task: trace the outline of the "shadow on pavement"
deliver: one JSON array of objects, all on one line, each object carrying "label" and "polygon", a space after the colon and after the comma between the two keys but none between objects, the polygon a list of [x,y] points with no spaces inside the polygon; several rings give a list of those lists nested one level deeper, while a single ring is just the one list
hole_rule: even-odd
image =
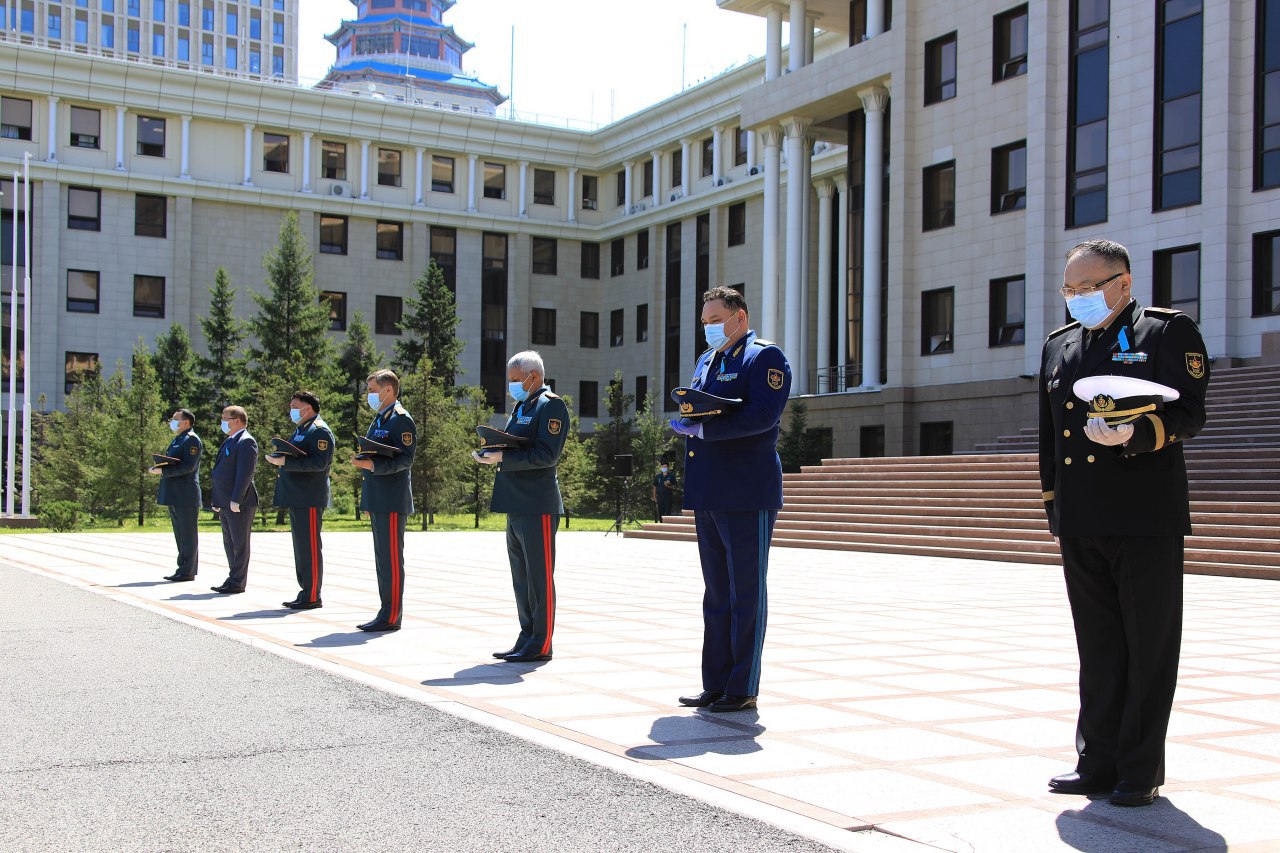
[{"label": "shadow on pavement", "polygon": [[267,618],[279,618],[290,615],[296,611],[286,609],[271,609],[246,612],[220,617],[220,620],[231,621]]},{"label": "shadow on pavement", "polygon": [[157,581],[142,581],[119,584],[113,586],[113,588],[138,588],[173,585],[178,585],[184,582],[174,582],[163,580]]},{"label": "shadow on pavement", "polygon": [[219,599],[225,596],[220,593],[208,592],[210,593],[188,593],[171,596],[166,600],[173,601],[199,601]]},{"label": "shadow on pavement", "polygon": [[512,663],[495,661],[491,664],[480,664],[458,671],[450,678],[429,679],[421,683],[425,686],[457,686],[481,683],[488,684],[515,684],[523,681],[523,676],[536,670],[549,662]]},{"label": "shadow on pavement", "polygon": [[[707,754],[742,755],[761,751],[762,747],[755,739],[767,729],[758,724],[758,712],[754,709],[745,711],[720,714],[671,715],[654,719],[648,737],[653,743],[628,749],[625,754],[629,757],[645,760],[660,760],[684,758]],[[731,727],[720,733],[708,735],[706,725],[713,720],[717,723],[736,723],[741,729],[741,736],[735,736]]]},{"label": "shadow on pavement", "polygon": [[1168,798],[1160,796],[1149,806],[1136,808],[1113,806],[1104,796],[1092,800],[1082,809],[1062,812],[1056,819],[1057,830],[1062,841],[1074,849],[1091,853],[1102,853],[1116,849],[1116,839],[1111,830],[1115,828],[1154,835],[1164,839],[1170,839],[1187,849],[1210,853],[1229,849],[1223,836],[1199,823],[1195,818],[1180,809]]},{"label": "shadow on pavement", "polygon": [[351,632],[335,633],[315,638],[308,642],[295,644],[299,647],[324,648],[345,647],[363,645],[374,639],[392,632],[374,632],[355,631]]}]

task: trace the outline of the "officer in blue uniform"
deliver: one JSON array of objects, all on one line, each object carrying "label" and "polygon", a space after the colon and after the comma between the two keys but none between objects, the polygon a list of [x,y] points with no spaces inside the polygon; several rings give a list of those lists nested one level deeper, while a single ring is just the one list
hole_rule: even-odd
[{"label": "officer in blue uniform", "polygon": [[204,445],[194,430],[194,416],[189,410],[181,409],[174,411],[168,425],[176,435],[163,455],[169,458],[163,465],[152,466],[150,473],[161,476],[156,504],[167,506],[177,547],[177,571],[164,579],[174,582],[193,581],[197,574],[198,564],[198,514],[203,500],[199,480],[199,468]]},{"label": "officer in blue uniform", "polygon": [[221,429],[226,436],[219,450],[212,470],[211,483],[212,488],[211,503],[219,513],[229,570],[228,579],[222,584],[211,589],[222,594],[237,594],[245,591],[250,554],[250,539],[254,512],[260,503],[254,480],[258,451],[256,440],[247,430],[247,412],[240,406],[227,406],[222,413]]},{"label": "officer in blue uniform", "polygon": [[698,358],[691,387],[726,398],[741,398],[742,404],[700,421],[671,420],[671,428],[686,437],[684,508],[693,510],[705,587],[704,601],[703,692],[679,698],[681,705],[707,708],[716,713],[754,708],[759,686],[760,666],[767,616],[766,576],[772,531],[783,500],[781,463],[776,451],[780,421],[790,393],[791,370],[781,348],[750,331],[747,304],[740,293],[730,287],[717,287],[704,294],[702,320],[709,349]]},{"label": "officer in blue uniform", "polygon": [[510,649],[493,653],[494,657],[511,662],[543,661],[552,659],[556,603],[554,582],[555,536],[563,509],[556,468],[566,439],[570,421],[566,404],[545,385],[544,361],[536,351],[525,351],[512,356],[508,363],[509,392],[517,402],[504,431],[526,441],[521,447],[472,453],[477,462],[498,465],[491,501],[491,511],[507,513],[506,540],[521,633]]},{"label": "officer in blue uniform", "polygon": [[655,500],[657,516],[655,522],[661,522],[663,517],[671,514],[674,499],[678,485],[676,474],[672,469],[668,458],[662,457],[659,472],[653,477],[653,499]]},{"label": "officer in blue uniform", "polygon": [[404,584],[403,546],[407,516],[413,513],[411,470],[417,445],[415,421],[398,401],[400,382],[394,371],[383,369],[370,374],[367,381],[368,405],[377,413],[365,436],[388,450],[384,454],[358,454],[351,463],[364,472],[360,507],[369,514],[373,533],[376,568],[381,607],[374,619],[356,626],[361,630],[371,632],[397,631],[401,628]]},{"label": "officer in blue uniform", "polygon": [[288,508],[295,561],[295,570],[300,592],[294,600],[282,603],[287,608],[297,610],[322,608],[321,592],[323,565],[321,534],[324,511],[330,500],[329,472],[334,452],[332,431],[319,416],[320,402],[316,395],[308,391],[297,391],[290,400],[290,418],[296,425],[295,431],[287,441],[289,453],[269,453],[266,460],[280,469],[273,500],[275,507]]},{"label": "officer in blue uniform", "polygon": [[[1061,549],[1080,662],[1080,707],[1076,743],[1079,757],[1075,771],[1050,779],[1050,792],[1065,794],[1109,793],[1113,805],[1142,806],[1152,803],[1164,778],[1164,743],[1177,680],[1182,614],[1184,535],[1191,533],[1187,475],[1181,442],[1194,437],[1205,424],[1209,368],[1203,340],[1193,320],[1181,312],[1139,306],[1133,299],[1129,256],[1123,245],[1094,239],[1069,251],[1062,292],[1074,322],[1049,335],[1043,347],[1039,392],[1040,432],[1039,466],[1046,513]],[[1125,408],[1104,393],[1089,403],[1077,396],[1076,382],[1089,377],[1105,377],[1083,384],[1122,389],[1143,383],[1116,381],[1115,376],[1152,382],[1177,392],[1177,400],[1163,400],[1155,411],[1132,410],[1137,419],[1113,427],[1090,410],[1117,421]]]}]

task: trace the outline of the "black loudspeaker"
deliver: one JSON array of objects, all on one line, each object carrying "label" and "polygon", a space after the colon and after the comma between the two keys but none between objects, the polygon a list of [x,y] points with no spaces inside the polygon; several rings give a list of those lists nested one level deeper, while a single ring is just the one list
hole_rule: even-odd
[{"label": "black loudspeaker", "polygon": [[633,474],[633,456],[630,454],[620,454],[612,456],[613,468],[613,474],[617,477],[631,477]]}]

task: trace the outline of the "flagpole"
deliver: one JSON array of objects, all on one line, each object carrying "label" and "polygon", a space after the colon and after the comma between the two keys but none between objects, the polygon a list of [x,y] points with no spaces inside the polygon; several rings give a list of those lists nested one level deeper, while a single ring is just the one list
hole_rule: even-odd
[{"label": "flagpole", "polygon": [[19,255],[18,231],[19,225],[19,173],[16,169],[13,174],[13,205],[11,278],[10,328],[9,351],[9,376],[8,393],[9,397],[8,420],[6,499],[5,514],[11,516],[15,515],[15,485],[17,418],[16,398],[17,342],[17,274]]},{"label": "flagpole", "polygon": [[31,457],[32,436],[31,409],[31,360],[30,356],[31,334],[31,232],[30,213],[31,199],[29,166],[32,153],[24,151],[23,176],[24,295],[23,314],[23,393],[22,512],[21,517],[30,519]]}]

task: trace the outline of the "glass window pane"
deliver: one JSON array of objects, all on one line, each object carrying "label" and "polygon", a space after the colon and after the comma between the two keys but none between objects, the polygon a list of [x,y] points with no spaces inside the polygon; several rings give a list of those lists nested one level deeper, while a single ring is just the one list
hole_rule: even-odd
[{"label": "glass window pane", "polygon": [[1107,122],[1103,120],[1077,128],[1075,142],[1075,166],[1077,173],[1107,166]]},{"label": "glass window pane", "polygon": [[1109,0],[1078,0],[1076,29],[1084,29],[1108,21],[1109,17]]},{"label": "glass window pane", "polygon": [[1089,51],[1077,57],[1075,86],[1076,104],[1075,122],[1079,124],[1107,118],[1109,85],[1108,81],[1109,65],[1109,50],[1098,49]]},{"label": "glass window pane", "polygon": [[1200,118],[1200,96],[1199,93],[1165,103],[1162,116],[1163,148],[1167,150],[1181,147],[1199,142],[1201,133]]},{"label": "glass window pane", "polygon": [[1200,164],[1200,146],[1195,145],[1165,153],[1163,157],[1163,173],[1167,174],[1197,168]]},{"label": "glass window pane", "polygon": [[1174,98],[1200,90],[1202,85],[1202,61],[1203,57],[1201,27],[1202,17],[1194,16],[1164,27],[1163,68],[1164,98]]}]

